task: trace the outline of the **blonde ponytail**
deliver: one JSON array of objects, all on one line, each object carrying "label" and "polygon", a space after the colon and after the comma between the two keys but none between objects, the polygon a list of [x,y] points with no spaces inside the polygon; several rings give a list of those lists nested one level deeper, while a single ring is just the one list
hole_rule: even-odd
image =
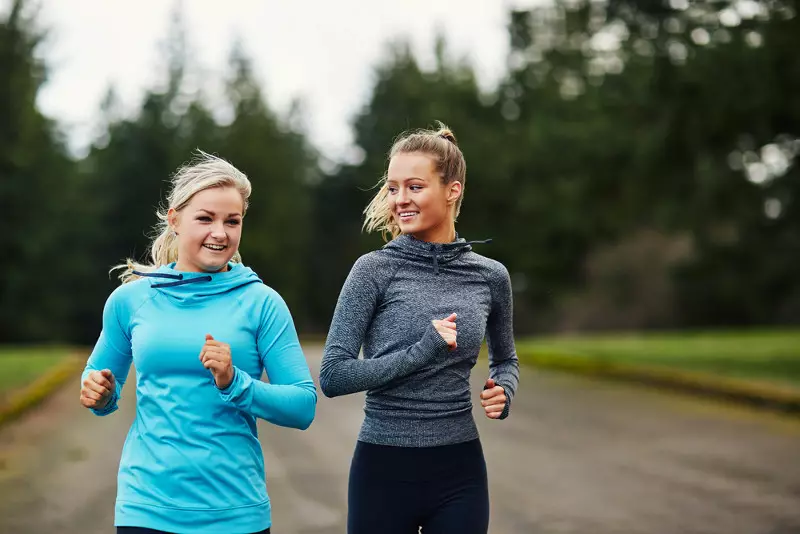
[{"label": "blonde ponytail", "polygon": [[378,184],[382,184],[378,192],[372,199],[364,210],[365,218],[362,229],[368,233],[375,231],[379,231],[385,241],[389,241],[389,235],[392,240],[401,233],[400,229],[391,212],[388,202],[388,187],[385,175]]}]

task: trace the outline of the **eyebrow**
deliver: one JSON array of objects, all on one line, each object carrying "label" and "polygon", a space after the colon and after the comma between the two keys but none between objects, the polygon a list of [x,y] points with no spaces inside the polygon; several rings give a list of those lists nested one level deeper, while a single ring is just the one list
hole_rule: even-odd
[{"label": "eyebrow", "polygon": [[[216,215],[213,211],[208,210],[201,208],[196,211],[198,212],[204,212],[209,214],[213,216]],[[228,217],[237,216],[241,216],[241,214],[237,212],[229,213]]]},{"label": "eyebrow", "polygon": [[410,177],[401,178],[397,179],[395,178],[387,179],[387,182],[399,182],[415,180],[419,180],[425,182],[426,180],[427,179],[420,177],[412,176]]}]

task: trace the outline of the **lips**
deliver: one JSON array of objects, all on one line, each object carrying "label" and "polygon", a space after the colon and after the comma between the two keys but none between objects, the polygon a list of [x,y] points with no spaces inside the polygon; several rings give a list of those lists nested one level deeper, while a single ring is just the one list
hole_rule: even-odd
[{"label": "lips", "polygon": [[224,251],[227,247],[226,245],[212,244],[211,244],[205,243],[207,244],[203,244],[203,247],[214,252],[219,252]]}]

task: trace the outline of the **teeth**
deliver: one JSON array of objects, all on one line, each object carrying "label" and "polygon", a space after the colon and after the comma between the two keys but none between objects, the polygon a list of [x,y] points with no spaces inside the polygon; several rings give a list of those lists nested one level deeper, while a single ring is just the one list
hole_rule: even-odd
[{"label": "teeth", "polygon": [[210,249],[220,251],[224,249],[225,247],[224,245],[220,245],[204,244],[205,247]]},{"label": "teeth", "polygon": [[416,215],[417,212],[402,212],[401,211],[400,216],[403,217],[409,216]]}]

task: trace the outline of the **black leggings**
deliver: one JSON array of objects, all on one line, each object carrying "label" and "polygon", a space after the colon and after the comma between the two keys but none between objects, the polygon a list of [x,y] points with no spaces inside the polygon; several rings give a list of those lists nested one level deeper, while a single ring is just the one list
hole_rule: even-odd
[{"label": "black leggings", "polygon": [[[117,534],[170,534],[163,531],[145,528],[137,527],[117,527]],[[270,534],[270,528],[267,529],[255,534]]]},{"label": "black leggings", "polygon": [[422,534],[487,534],[489,518],[489,502],[486,466],[480,441],[476,439],[465,443],[437,447],[421,448],[391,447],[357,442],[350,472],[348,496],[348,534],[417,534],[422,526]]}]

